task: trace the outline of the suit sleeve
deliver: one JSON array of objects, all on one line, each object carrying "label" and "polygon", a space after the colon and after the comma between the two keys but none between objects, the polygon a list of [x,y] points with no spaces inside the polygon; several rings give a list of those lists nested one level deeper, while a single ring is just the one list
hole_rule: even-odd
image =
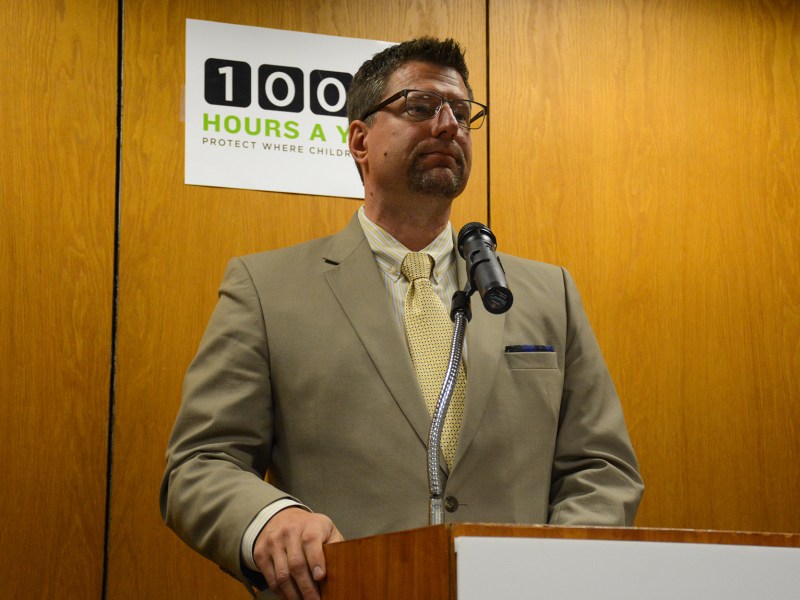
[{"label": "suit sleeve", "polygon": [[219,291],[219,299],[197,353],[185,376],[182,402],[167,449],[167,464],[161,487],[160,506],[163,519],[187,544],[237,578],[255,580],[260,586],[263,582],[258,575],[242,567],[240,560],[240,547],[243,534],[254,517],[267,505],[288,495],[265,482],[264,478],[269,461],[273,430],[268,341],[258,295],[245,265],[240,259],[234,259],[229,265]]},{"label": "suit sleeve", "polygon": [[550,523],[561,525],[632,525],[643,490],[637,462],[628,435],[620,402],[574,283],[568,272],[563,269],[567,323],[563,390],[553,466],[550,500]]}]

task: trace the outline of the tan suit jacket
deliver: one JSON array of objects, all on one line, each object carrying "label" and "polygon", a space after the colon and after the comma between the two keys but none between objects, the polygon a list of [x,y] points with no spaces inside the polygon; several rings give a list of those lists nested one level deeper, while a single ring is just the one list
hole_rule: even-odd
[{"label": "tan suit jacket", "polygon": [[[256,514],[271,501],[290,496],[331,517],[346,539],[427,525],[428,517],[426,450],[430,420],[414,372],[404,334],[392,312],[389,295],[356,217],[338,234],[292,247],[231,260],[220,290],[219,301],[184,383],[184,398],[169,445],[160,505],[165,520],[189,545],[241,579],[254,576],[239,564],[242,534]],[[467,390],[463,425],[452,472],[443,465],[446,495],[458,499],[459,509],[446,515],[447,521],[619,525],[632,524],[643,488],[617,396],[573,282],[565,269],[501,254],[515,301],[506,315],[489,315],[474,295],[472,320],[467,329]],[[507,353],[504,347],[522,344],[551,345],[555,352]],[[459,257],[458,271],[464,285],[464,263]]]}]

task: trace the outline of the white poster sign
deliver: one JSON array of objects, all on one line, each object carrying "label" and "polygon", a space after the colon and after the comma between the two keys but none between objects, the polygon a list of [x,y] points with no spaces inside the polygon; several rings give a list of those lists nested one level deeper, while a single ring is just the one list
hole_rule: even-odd
[{"label": "white poster sign", "polygon": [[358,67],[372,55],[391,45],[387,42],[330,36],[187,19],[186,27],[185,180],[187,184],[359,198],[363,197],[363,188],[347,146],[346,92]]}]

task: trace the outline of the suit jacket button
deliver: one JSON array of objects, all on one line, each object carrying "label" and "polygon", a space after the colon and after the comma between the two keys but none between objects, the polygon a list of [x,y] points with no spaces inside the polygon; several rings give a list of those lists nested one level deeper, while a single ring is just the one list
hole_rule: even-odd
[{"label": "suit jacket button", "polygon": [[459,506],[459,503],[456,497],[452,496],[445,497],[444,506],[445,510],[451,513],[456,512]]}]

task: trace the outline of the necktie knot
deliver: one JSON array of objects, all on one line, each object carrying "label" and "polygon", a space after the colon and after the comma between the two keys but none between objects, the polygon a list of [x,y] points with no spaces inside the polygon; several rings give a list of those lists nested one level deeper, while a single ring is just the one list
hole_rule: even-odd
[{"label": "necktie knot", "polygon": [[425,253],[409,252],[404,258],[401,267],[401,271],[408,281],[412,282],[417,279],[429,279],[431,275],[433,263],[433,259],[429,254]]}]

